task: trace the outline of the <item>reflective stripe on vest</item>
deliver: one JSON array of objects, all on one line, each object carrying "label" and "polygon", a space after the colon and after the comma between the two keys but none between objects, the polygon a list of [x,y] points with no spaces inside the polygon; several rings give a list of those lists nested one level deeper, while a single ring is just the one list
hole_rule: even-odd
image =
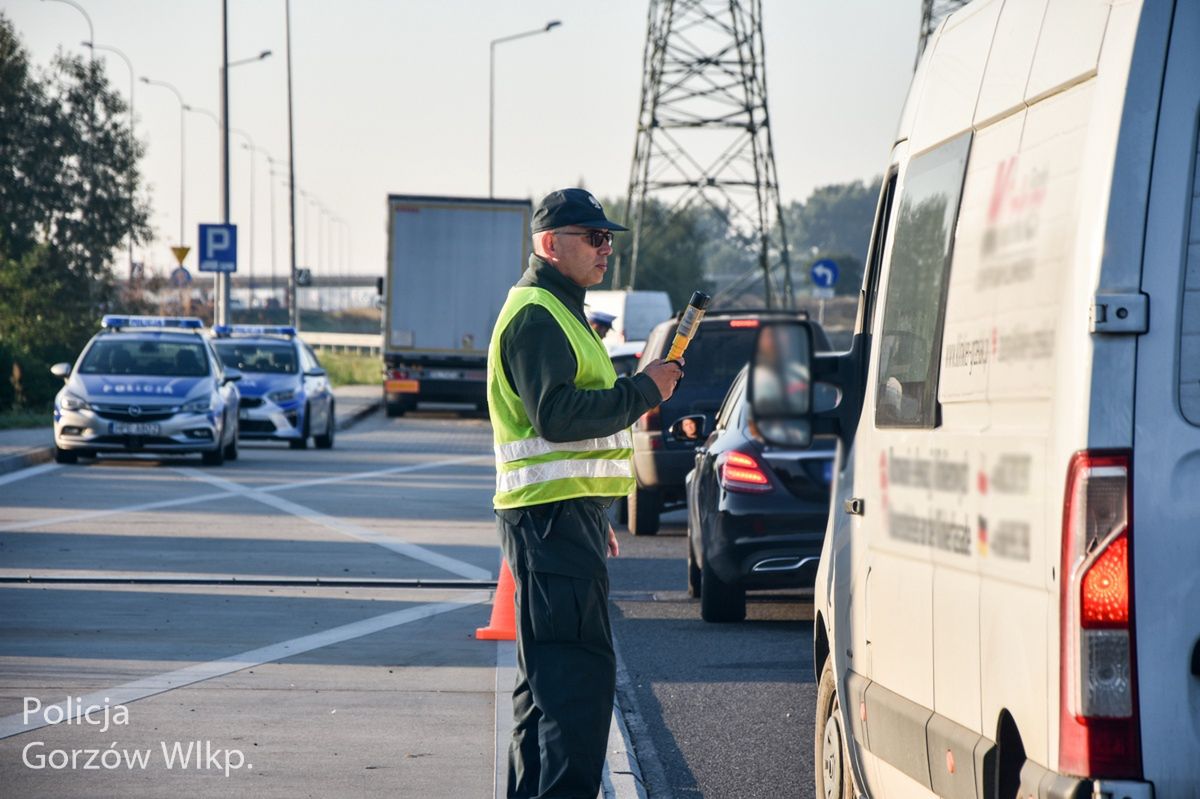
[{"label": "reflective stripe on vest", "polygon": [[511,491],[549,481],[576,478],[633,478],[630,460],[626,459],[615,460],[605,459],[554,461],[529,465],[515,470],[497,475],[497,490],[501,492]]},{"label": "reflective stripe on vest", "polygon": [[628,430],[624,430],[607,437],[565,442],[550,442],[543,438],[539,437],[495,445],[495,452],[498,463],[506,463],[547,454],[553,452],[577,452],[632,449],[632,438]]}]

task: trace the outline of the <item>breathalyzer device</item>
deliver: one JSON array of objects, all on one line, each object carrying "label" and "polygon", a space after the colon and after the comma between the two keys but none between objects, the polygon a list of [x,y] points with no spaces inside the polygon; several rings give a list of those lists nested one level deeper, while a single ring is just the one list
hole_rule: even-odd
[{"label": "breathalyzer device", "polygon": [[688,305],[679,322],[674,339],[665,360],[677,360],[682,357],[688,345],[697,332],[699,324],[704,315],[711,299],[709,295],[696,290],[689,301]]}]

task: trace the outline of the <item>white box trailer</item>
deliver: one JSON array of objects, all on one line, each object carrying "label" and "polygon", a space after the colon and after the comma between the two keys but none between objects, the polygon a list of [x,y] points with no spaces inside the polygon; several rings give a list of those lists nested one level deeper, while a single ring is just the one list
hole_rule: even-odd
[{"label": "white box trailer", "polygon": [[[817,796],[1177,799],[1200,797],[1200,2],[1190,0],[978,0],[950,16],[930,40],[913,81],[883,182],[852,349],[847,355],[811,357],[812,378],[841,388],[839,408],[810,414],[797,404],[794,430],[834,431],[842,441],[828,529],[814,596],[814,662],[818,678],[815,759]],[[766,392],[754,408],[763,431],[775,422]],[[773,376],[766,341],[760,351],[764,378]]]},{"label": "white box trailer", "polygon": [[386,308],[384,316],[384,397],[388,416],[397,416],[416,407],[418,402],[470,403],[480,410],[485,409],[487,350],[491,332],[509,290],[525,269],[531,249],[531,203],[524,200],[388,195],[388,259],[384,292]]}]

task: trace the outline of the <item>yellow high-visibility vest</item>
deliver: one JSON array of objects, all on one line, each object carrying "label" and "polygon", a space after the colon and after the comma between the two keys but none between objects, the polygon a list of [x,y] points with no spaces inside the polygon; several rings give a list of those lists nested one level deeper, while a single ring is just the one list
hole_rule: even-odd
[{"label": "yellow high-visibility vest", "polygon": [[550,442],[538,435],[525,411],[524,405],[507,379],[501,362],[500,343],[502,334],[517,312],[529,305],[540,305],[554,317],[568,339],[578,365],[574,385],[581,390],[610,389],[618,378],[603,344],[591,329],[585,327],[549,290],[532,287],[512,288],[498,318],[490,342],[487,369],[487,396],[494,437],[497,479],[493,506],[497,509],[515,508],[585,496],[623,497],[633,490],[632,439],[628,428],[606,437],[564,442]]}]

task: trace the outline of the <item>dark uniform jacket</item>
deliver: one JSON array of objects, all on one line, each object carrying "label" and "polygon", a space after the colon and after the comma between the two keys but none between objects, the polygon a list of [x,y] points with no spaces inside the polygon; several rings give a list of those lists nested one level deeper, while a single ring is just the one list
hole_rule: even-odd
[{"label": "dark uniform jacket", "polygon": [[[654,380],[643,374],[618,378],[611,390],[580,390],[574,386],[577,364],[575,355],[557,320],[545,309],[531,304],[517,313],[500,337],[501,366],[538,434],[549,441],[558,442],[609,436],[627,427],[662,400]],[[514,533],[520,552],[505,552],[506,558],[523,557],[531,569],[590,579],[606,572],[608,498],[582,498],[497,512]],[[517,287],[537,287],[551,292],[585,328],[589,328],[583,311],[586,290],[564,276],[552,265],[533,255]]]}]

